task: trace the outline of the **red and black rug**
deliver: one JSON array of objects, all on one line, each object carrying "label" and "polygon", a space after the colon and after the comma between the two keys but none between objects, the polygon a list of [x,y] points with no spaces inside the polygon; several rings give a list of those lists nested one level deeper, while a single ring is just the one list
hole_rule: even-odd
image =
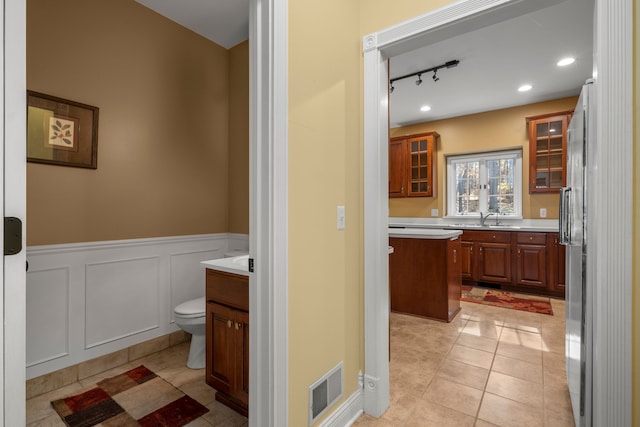
[{"label": "red and black rug", "polygon": [[101,381],[93,388],[80,394],[51,402],[53,407],[68,427],[88,427],[97,425],[126,427],[131,426],[165,426],[178,427],[186,424],[206,413],[208,409],[143,366],[139,366],[124,373]]},{"label": "red and black rug", "polygon": [[492,289],[468,286],[462,285],[462,301],[470,302],[500,307],[548,315],[554,315],[549,297],[545,297],[515,293]]}]

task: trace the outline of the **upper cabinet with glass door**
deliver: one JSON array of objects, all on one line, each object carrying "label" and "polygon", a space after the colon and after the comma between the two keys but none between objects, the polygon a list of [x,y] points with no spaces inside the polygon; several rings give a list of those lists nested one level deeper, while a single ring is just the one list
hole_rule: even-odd
[{"label": "upper cabinet with glass door", "polygon": [[389,146],[389,197],[435,197],[436,149],[440,134],[434,132],[425,133],[391,138]]},{"label": "upper cabinet with glass door", "polygon": [[566,182],[566,156],[567,128],[573,112],[569,111],[527,117],[530,153],[529,158],[530,169],[529,178],[529,193],[537,193],[559,192]]}]

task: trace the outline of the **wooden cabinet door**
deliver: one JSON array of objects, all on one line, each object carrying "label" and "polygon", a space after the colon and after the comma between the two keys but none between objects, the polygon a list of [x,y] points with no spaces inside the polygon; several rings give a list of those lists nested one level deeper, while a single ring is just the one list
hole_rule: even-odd
[{"label": "wooden cabinet door", "polygon": [[536,245],[518,244],[516,256],[516,285],[527,286],[534,286],[540,288],[547,288],[547,270],[546,266],[547,252],[545,245]]},{"label": "wooden cabinet door", "polygon": [[529,189],[530,193],[540,193],[559,192],[560,188],[566,184],[566,156],[567,128],[572,115],[572,110],[564,112],[527,117],[529,132],[529,145],[530,153],[529,160],[530,166]]},{"label": "wooden cabinet door", "polygon": [[434,181],[435,143],[433,135],[425,135],[418,137],[412,138],[407,141],[407,154],[409,166],[408,171],[408,182],[407,195],[411,197],[431,197],[435,195],[434,190]]},{"label": "wooden cabinet door", "polygon": [[564,297],[565,293],[565,274],[566,250],[565,246],[559,244],[558,233],[548,233],[547,237],[549,252],[549,291],[556,295]]},{"label": "wooden cabinet door", "polygon": [[406,174],[406,147],[403,140],[398,141],[390,141],[389,148],[389,197],[406,197],[406,192],[407,179]]},{"label": "wooden cabinet door", "polygon": [[249,391],[249,313],[242,311],[237,311],[236,315],[235,354],[235,361],[236,365],[235,380],[236,380],[234,397],[238,398],[244,404],[248,405]]},{"label": "wooden cabinet door", "polygon": [[219,391],[231,394],[233,393],[235,377],[235,348],[234,344],[235,338],[235,310],[225,306],[211,302],[207,302],[207,344],[207,359],[206,369],[207,383]]},{"label": "wooden cabinet door", "polygon": [[503,283],[510,284],[512,280],[511,267],[511,244],[505,243],[500,243],[478,242],[477,246],[479,251],[477,262],[477,280],[495,283]]},{"label": "wooden cabinet door", "polygon": [[466,241],[462,240],[461,242],[460,265],[461,263],[461,276],[463,280],[475,280],[475,276],[473,266],[473,259],[474,243],[471,241]]}]

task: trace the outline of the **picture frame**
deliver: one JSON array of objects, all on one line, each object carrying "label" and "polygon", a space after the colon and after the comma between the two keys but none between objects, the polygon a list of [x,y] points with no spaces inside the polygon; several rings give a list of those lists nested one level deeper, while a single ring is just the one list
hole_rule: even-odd
[{"label": "picture frame", "polygon": [[97,169],[97,144],[99,107],[92,106],[28,90],[27,95],[27,161],[31,162],[55,165]]}]

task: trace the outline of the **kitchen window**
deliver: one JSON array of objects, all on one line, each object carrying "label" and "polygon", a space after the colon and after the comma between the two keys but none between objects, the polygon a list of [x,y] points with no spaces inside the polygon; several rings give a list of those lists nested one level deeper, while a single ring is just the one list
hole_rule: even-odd
[{"label": "kitchen window", "polygon": [[451,156],[447,157],[447,195],[448,202],[447,217],[477,216],[482,214],[492,213],[508,218],[522,218],[522,150],[516,150],[506,151],[477,153],[469,155]]}]

